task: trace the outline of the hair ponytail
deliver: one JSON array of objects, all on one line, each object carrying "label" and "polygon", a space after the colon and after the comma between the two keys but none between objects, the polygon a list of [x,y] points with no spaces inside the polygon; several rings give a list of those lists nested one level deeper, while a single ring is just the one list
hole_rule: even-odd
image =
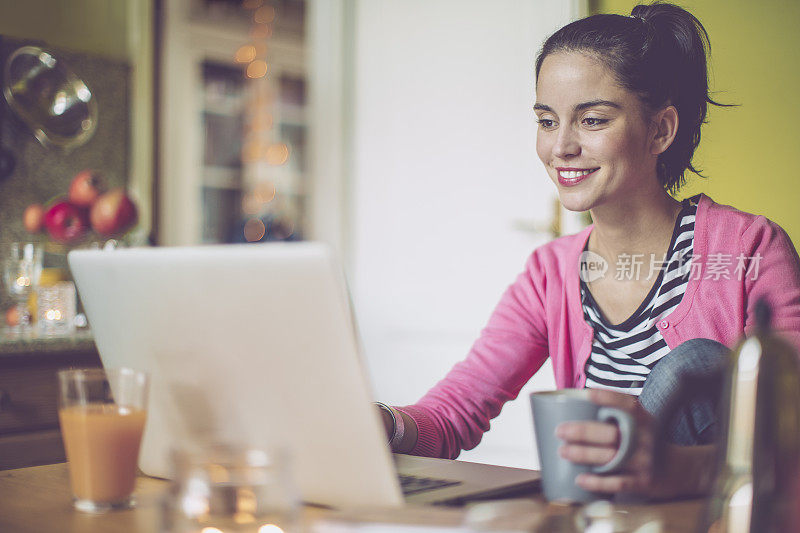
[{"label": "hair ponytail", "polygon": [[602,61],[614,72],[619,83],[636,94],[651,112],[673,104],[678,111],[679,127],[673,143],[658,159],[657,174],[662,186],[673,194],[686,182],[686,169],[702,176],[692,163],[693,155],[700,141],[702,124],[706,122],[707,104],[725,106],[710,99],[708,90],[707,57],[710,53],[710,44],[707,32],[696,17],[681,7],[668,3],[656,2],[649,5],[638,5],[633,8],[629,17],[607,14],[594,15],[571,23],[550,36],[544,44],[537,58],[536,65],[537,79],[544,58],[554,52],[573,51],[589,53]]}]

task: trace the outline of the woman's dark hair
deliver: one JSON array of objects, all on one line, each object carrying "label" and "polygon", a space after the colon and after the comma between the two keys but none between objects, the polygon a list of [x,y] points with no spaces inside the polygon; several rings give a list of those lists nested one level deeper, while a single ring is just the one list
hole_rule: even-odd
[{"label": "woman's dark hair", "polygon": [[597,14],[573,22],[560,29],[547,39],[537,57],[535,68],[537,80],[543,61],[548,55],[558,52],[581,52],[596,57],[614,72],[618,83],[638,96],[649,111],[656,111],[670,104],[676,107],[679,118],[679,127],[673,143],[658,158],[657,173],[659,181],[668,192],[674,193],[686,183],[685,170],[689,170],[701,176],[700,171],[692,165],[693,154],[700,141],[702,124],[706,122],[707,104],[723,106],[709,98],[706,57],[710,52],[710,44],[707,32],[697,18],[683,8],[669,3],[655,2],[649,5],[636,5],[629,16],[610,14]]}]

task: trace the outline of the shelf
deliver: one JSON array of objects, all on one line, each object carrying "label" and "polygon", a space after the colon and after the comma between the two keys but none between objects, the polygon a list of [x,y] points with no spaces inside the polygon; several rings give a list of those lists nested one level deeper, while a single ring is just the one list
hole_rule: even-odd
[{"label": "shelf", "polygon": [[203,177],[202,186],[210,188],[238,190],[242,188],[241,169],[239,168],[223,167],[203,166]]},{"label": "shelf", "polygon": [[7,355],[55,353],[89,350],[94,348],[94,339],[91,331],[87,329],[68,336],[58,336],[42,337],[38,336],[24,337],[8,337],[4,331],[0,334],[0,356]]},{"label": "shelf", "polygon": [[217,103],[205,102],[202,112],[206,114],[210,114],[227,117],[240,118],[243,114],[243,105],[240,100],[239,102],[221,102]]}]

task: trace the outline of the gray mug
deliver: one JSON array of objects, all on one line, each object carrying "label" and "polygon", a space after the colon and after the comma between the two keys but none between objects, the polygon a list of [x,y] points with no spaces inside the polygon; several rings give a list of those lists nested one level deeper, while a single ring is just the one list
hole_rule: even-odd
[{"label": "gray mug", "polygon": [[[636,424],[634,418],[628,413],[617,408],[598,406],[589,399],[589,389],[563,389],[555,391],[533,393],[530,395],[545,498],[550,501],[586,502],[606,497],[602,494],[587,491],[578,486],[575,482],[576,477],[583,473],[605,474],[618,472],[622,468],[634,449]],[[576,464],[560,456],[558,450],[564,441],[555,436],[556,427],[566,421],[614,421],[618,426],[620,434],[620,444],[617,454],[606,464],[597,466]]]}]

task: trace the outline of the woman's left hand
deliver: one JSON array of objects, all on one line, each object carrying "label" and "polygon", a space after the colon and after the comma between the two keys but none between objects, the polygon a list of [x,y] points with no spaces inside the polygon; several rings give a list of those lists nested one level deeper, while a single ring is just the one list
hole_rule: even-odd
[{"label": "woman's left hand", "polygon": [[[635,396],[606,390],[590,389],[590,400],[597,405],[617,408],[631,414],[636,422],[633,449],[627,461],[619,472],[612,474],[582,474],[577,477],[576,483],[585,490],[610,494],[624,492],[641,494],[651,496],[655,495],[656,489],[653,479],[654,446],[656,431],[655,420],[641,405]],[[564,444],[559,448],[560,456],[578,464],[601,465],[608,463],[617,453],[620,442],[620,434],[616,425],[612,423],[593,421],[575,421],[561,423],[556,429],[556,436],[564,440]]]}]

